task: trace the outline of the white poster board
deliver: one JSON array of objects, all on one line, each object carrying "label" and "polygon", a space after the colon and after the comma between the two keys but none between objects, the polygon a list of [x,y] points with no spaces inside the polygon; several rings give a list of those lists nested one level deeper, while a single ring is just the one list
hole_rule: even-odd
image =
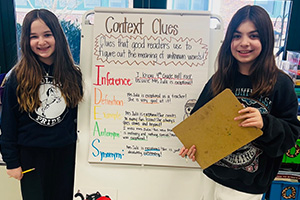
[{"label": "white poster board", "polygon": [[[210,30],[210,15],[207,11],[197,15],[185,14],[161,14],[126,12],[105,12],[96,12],[94,22],[92,67],[92,89],[90,131],[89,162],[98,162],[181,166],[187,166],[186,161],[180,158],[178,153],[182,145],[171,129],[185,118],[190,110],[189,103],[194,103],[205,83],[208,79]],[[187,165],[197,167],[196,163]]]},{"label": "white poster board", "polygon": [[[83,73],[84,81],[84,101],[79,105],[78,126],[78,137],[75,184],[75,193],[90,194],[98,191],[103,195],[109,195],[114,200],[141,199],[145,200],[160,199],[201,199],[203,185],[208,185],[203,180],[203,175],[197,164],[178,157],[178,151],[181,147],[181,143],[170,130],[185,117],[185,105],[188,100],[192,99],[190,106],[197,99],[205,83],[212,74],[215,58],[223,37],[223,26],[221,19],[206,12],[199,12],[141,9],[125,9],[95,8],[95,10],[87,12],[83,19],[81,45],[81,58],[80,67]],[[153,20],[158,23],[159,18],[162,26],[175,26],[178,31],[177,35],[171,34],[154,34],[152,27]],[[220,21],[217,29],[210,29],[210,21],[213,17]],[[119,32],[118,26],[123,23],[135,28],[128,28],[126,32]],[[120,82],[113,81],[114,85],[105,82],[109,77]],[[133,49],[132,45],[135,41],[142,47]],[[90,23],[89,17],[94,15],[94,23]],[[195,55],[193,60],[188,60],[188,55]],[[199,51],[206,56],[197,57]],[[116,32],[110,32],[115,25]],[[137,31],[129,33],[130,29]],[[174,44],[178,49],[173,49]]]}]

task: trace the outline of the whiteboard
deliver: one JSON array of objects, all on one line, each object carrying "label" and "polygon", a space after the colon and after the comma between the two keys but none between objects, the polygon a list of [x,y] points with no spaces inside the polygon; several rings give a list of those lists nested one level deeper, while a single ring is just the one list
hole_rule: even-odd
[{"label": "whiteboard", "polygon": [[[135,9],[124,9],[94,8],[94,25],[86,24],[86,26],[92,26],[92,32],[82,36],[87,41],[88,45],[82,44],[82,49],[86,52],[80,65],[84,72],[86,93],[85,101],[89,101],[89,110],[83,112],[79,108],[79,120],[84,115],[89,114],[88,149],[88,162],[95,163],[130,164],[189,167],[200,167],[196,162],[188,162],[177,155],[182,145],[171,129],[188,116],[191,109],[212,72],[214,58],[221,42],[222,24],[215,30],[210,29],[211,17],[218,18],[207,12],[188,12],[162,11]],[[216,33],[221,37],[215,38]],[[88,59],[92,60],[90,62],[84,61]],[[89,63],[88,67],[83,65]]]}]

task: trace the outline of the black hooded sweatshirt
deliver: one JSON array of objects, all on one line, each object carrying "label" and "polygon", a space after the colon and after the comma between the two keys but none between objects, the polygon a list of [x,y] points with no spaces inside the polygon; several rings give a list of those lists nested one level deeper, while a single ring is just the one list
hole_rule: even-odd
[{"label": "black hooded sweatshirt", "polygon": [[[248,193],[259,194],[266,192],[277,174],[282,161],[283,154],[293,147],[300,134],[300,123],[297,118],[298,102],[294,88],[294,84],[290,77],[282,72],[278,73],[277,81],[273,90],[270,95],[264,96],[250,97],[252,90],[252,84],[249,76],[237,72],[234,78],[234,86],[230,88],[235,95],[239,100],[243,104],[247,107],[254,107],[260,110],[263,120],[263,135],[204,170],[204,173],[213,180],[218,183],[236,190]],[[212,79],[210,79],[205,86],[196,104],[191,113],[193,113],[213,98],[211,90],[211,85]]]},{"label": "black hooded sweatshirt", "polygon": [[15,72],[13,70],[6,83],[3,98],[3,103],[1,129],[1,133],[0,140],[2,157],[6,164],[8,169],[13,169],[20,166],[19,151],[19,146],[31,147],[54,148],[62,147],[76,142],[77,138],[77,107],[73,108],[69,108],[61,94],[58,84],[55,84],[52,74],[53,66],[42,64],[46,72],[39,87],[39,93],[41,104],[33,113],[21,112],[18,102],[17,102],[16,89],[18,85]]}]

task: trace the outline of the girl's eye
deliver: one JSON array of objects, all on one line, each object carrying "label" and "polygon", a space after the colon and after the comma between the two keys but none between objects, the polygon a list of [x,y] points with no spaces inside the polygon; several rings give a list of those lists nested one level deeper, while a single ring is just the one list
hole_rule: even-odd
[{"label": "girl's eye", "polygon": [[241,37],[240,35],[233,35],[233,39],[237,39]]},{"label": "girl's eye", "polygon": [[45,34],[45,37],[51,37],[53,35],[49,33],[50,34]]},{"label": "girl's eye", "polygon": [[29,39],[33,39],[38,37],[33,35],[29,37],[31,38]]},{"label": "girl's eye", "polygon": [[255,35],[250,35],[250,38],[255,39],[259,38],[259,35],[257,34],[253,34]]}]

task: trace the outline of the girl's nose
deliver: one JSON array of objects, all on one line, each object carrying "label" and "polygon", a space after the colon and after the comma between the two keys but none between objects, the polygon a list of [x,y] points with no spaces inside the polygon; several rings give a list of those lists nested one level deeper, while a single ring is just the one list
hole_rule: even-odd
[{"label": "girl's nose", "polygon": [[242,37],[241,44],[241,46],[248,46],[249,44],[249,39],[246,37]]},{"label": "girl's nose", "polygon": [[38,41],[39,45],[41,45],[45,44],[45,42],[44,38],[40,37]]}]

